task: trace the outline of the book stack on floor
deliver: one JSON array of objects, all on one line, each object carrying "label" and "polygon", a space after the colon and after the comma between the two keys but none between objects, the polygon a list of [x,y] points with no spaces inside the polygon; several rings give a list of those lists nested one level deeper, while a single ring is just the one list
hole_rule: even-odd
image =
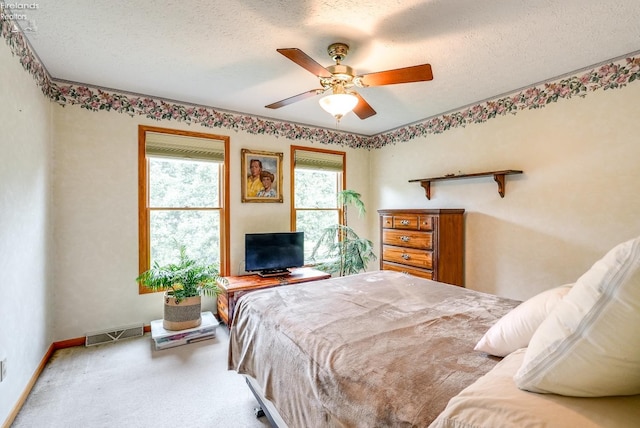
[{"label": "book stack on floor", "polygon": [[212,339],[216,337],[216,328],[220,325],[211,312],[202,312],[202,321],[200,326],[188,329],[176,331],[167,330],[163,328],[163,319],[151,321],[151,329],[152,339],[155,344],[155,349],[158,350],[170,348],[204,340]]}]

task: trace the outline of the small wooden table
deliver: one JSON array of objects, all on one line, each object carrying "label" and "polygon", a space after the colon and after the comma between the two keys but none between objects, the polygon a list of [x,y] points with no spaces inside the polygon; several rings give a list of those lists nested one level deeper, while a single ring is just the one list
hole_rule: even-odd
[{"label": "small wooden table", "polygon": [[225,281],[220,281],[218,285],[222,291],[217,298],[217,309],[218,315],[222,322],[229,326],[233,319],[234,311],[237,300],[246,293],[262,289],[280,286],[307,282],[330,278],[330,274],[311,268],[297,268],[292,270],[289,275],[270,277],[262,277],[257,274],[224,277]]}]

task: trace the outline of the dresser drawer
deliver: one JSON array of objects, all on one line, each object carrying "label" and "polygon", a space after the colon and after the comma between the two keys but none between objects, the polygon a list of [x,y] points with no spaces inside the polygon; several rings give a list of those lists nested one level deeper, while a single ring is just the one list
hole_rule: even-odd
[{"label": "dresser drawer", "polygon": [[394,230],[383,230],[383,244],[413,248],[428,249],[433,249],[433,237],[431,232]]},{"label": "dresser drawer", "polygon": [[406,214],[398,214],[400,215],[387,216],[383,216],[382,224],[383,228],[391,228],[407,230],[419,230],[428,231],[433,230],[433,217],[428,215]]},{"label": "dresser drawer", "polygon": [[385,228],[393,228],[393,216],[385,215],[386,216],[382,216],[382,227]]},{"label": "dresser drawer", "polygon": [[397,215],[393,217],[393,228],[400,229],[419,230],[419,215]]},{"label": "dresser drawer", "polygon": [[433,261],[432,252],[428,251],[409,248],[396,247],[396,246],[383,245],[383,254],[382,258],[383,260],[417,267],[427,269],[433,269]]},{"label": "dresser drawer", "polygon": [[433,271],[429,270],[412,267],[405,265],[387,262],[382,262],[382,270],[389,270],[396,271],[409,274],[423,278],[433,280]]},{"label": "dresser drawer", "polygon": [[222,319],[225,324],[229,325],[229,320],[228,301],[227,297],[222,293],[217,296],[217,313],[219,318]]}]

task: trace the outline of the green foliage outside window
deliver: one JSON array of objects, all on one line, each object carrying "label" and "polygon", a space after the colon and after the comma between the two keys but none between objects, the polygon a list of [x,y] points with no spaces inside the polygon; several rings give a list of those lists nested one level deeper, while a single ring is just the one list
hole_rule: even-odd
[{"label": "green foliage outside window", "polygon": [[220,201],[219,196],[220,166],[217,162],[157,157],[150,158],[149,186],[151,260],[152,265],[166,265],[175,260],[176,241],[189,248],[190,256],[202,263],[220,266]]},{"label": "green foliage outside window", "polygon": [[339,209],[337,201],[339,173],[331,171],[304,169],[295,169],[295,184],[296,230],[305,232],[305,263],[311,262],[311,255],[316,244],[321,238],[325,228],[339,222]]}]

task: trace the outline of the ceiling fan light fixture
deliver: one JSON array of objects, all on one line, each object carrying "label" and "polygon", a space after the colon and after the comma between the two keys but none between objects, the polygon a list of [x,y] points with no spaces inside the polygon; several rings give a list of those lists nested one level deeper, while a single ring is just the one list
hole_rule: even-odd
[{"label": "ceiling fan light fixture", "polygon": [[347,93],[333,93],[335,94],[328,95],[320,99],[319,102],[320,106],[339,121],[342,117],[353,110],[356,106],[358,102],[358,99],[355,95]]}]

